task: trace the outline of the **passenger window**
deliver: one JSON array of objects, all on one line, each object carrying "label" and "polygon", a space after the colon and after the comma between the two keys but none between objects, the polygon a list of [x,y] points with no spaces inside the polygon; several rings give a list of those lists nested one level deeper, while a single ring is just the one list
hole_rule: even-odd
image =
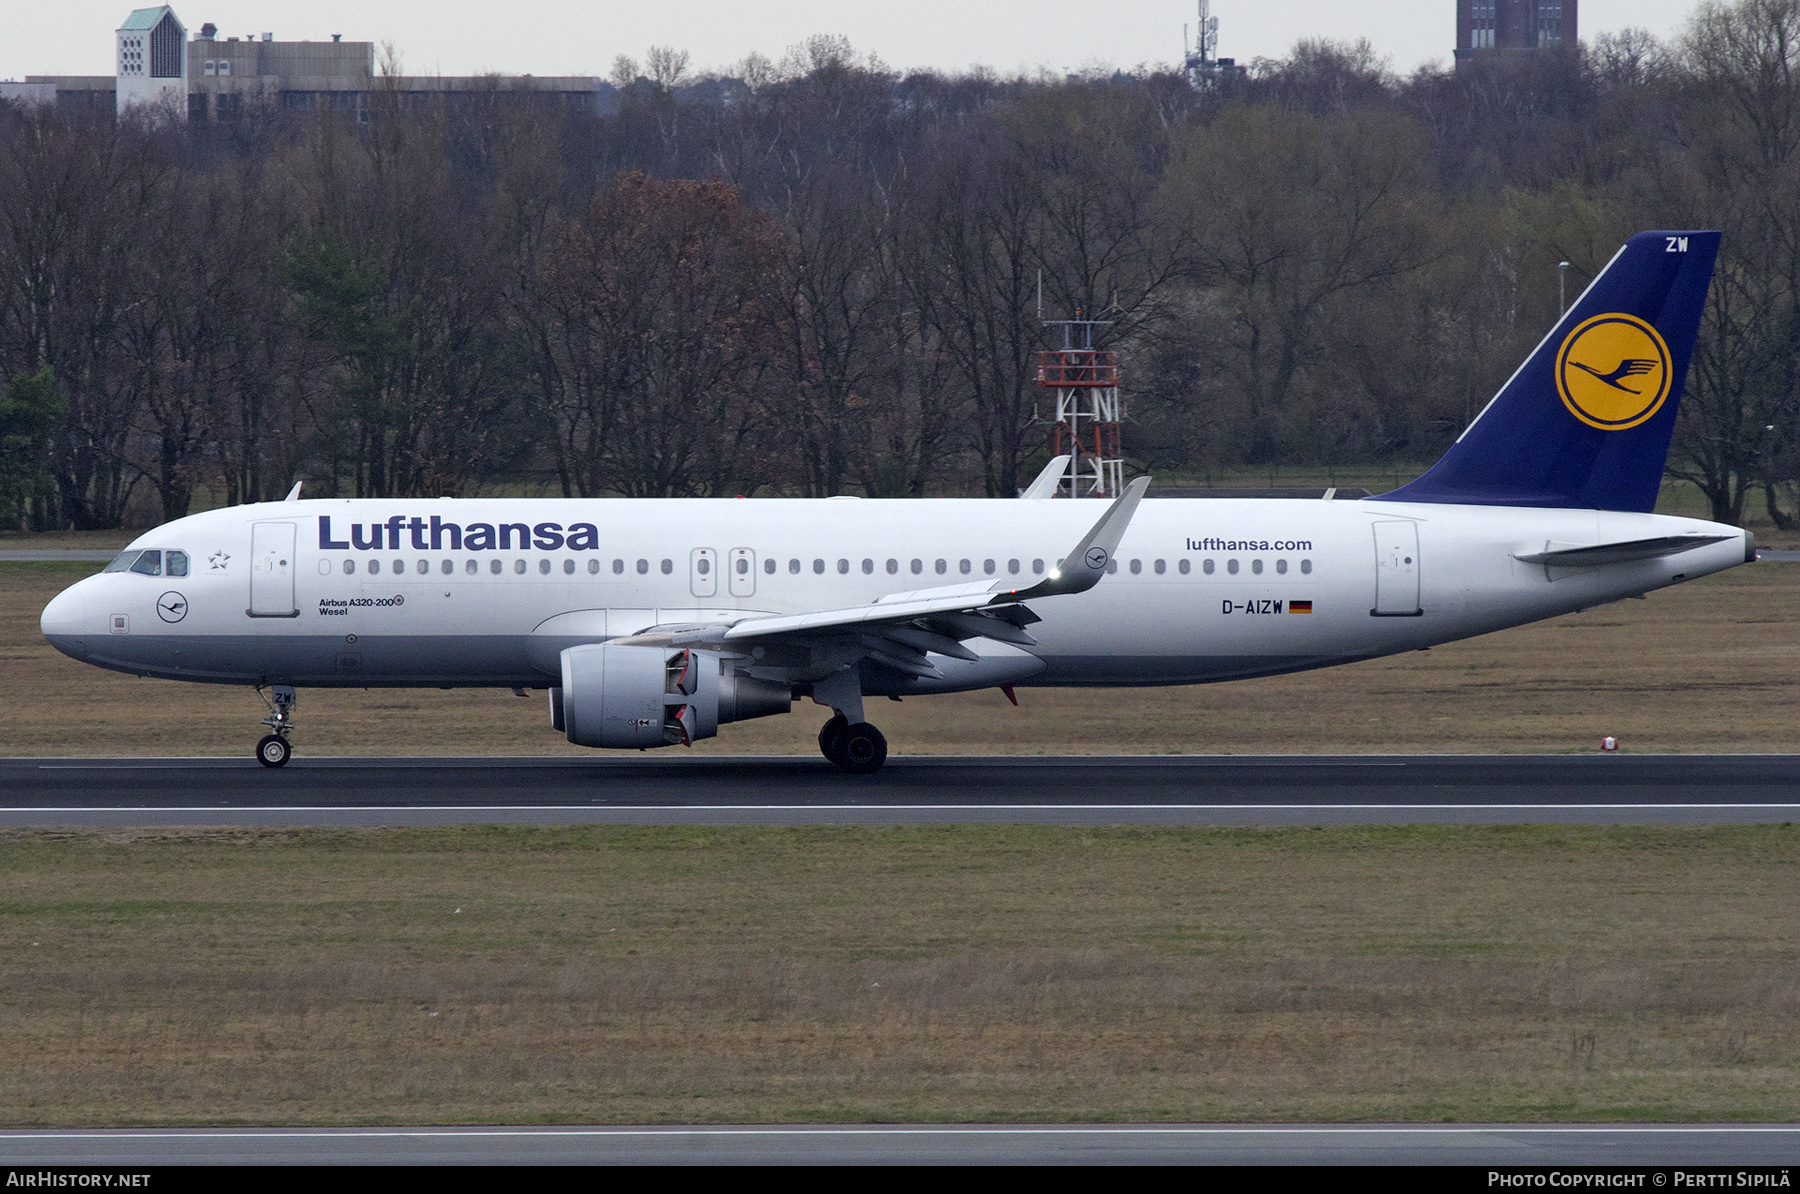
[{"label": "passenger window", "polygon": [[696,561],[696,570],[699,575],[704,576],[710,574],[710,561],[703,557]]},{"label": "passenger window", "polygon": [[765,574],[772,575],[777,571],[777,564],[775,559],[771,557],[764,560],[764,568]]},{"label": "passenger window", "polygon": [[122,572],[129,570],[141,553],[134,550],[129,550],[119,553],[102,571],[106,573]]},{"label": "passenger window", "polygon": [[799,575],[802,566],[800,560],[796,558],[791,558],[788,564],[788,570],[791,575]]},{"label": "passenger window", "polygon": [[647,559],[640,558],[636,563],[636,572],[640,575],[647,575],[649,570],[649,563]]},{"label": "passenger window", "polygon": [[489,565],[490,574],[499,575],[503,572],[503,565],[501,560],[497,558],[490,560]]},{"label": "passenger window", "polygon": [[415,571],[422,576],[430,573],[430,565],[428,560],[421,559],[416,562]]},{"label": "passenger window", "polygon": [[1139,575],[1142,571],[1142,564],[1140,559],[1132,559],[1130,562],[1130,572],[1134,575]]},{"label": "passenger window", "polygon": [[1211,559],[1206,559],[1203,563],[1203,572],[1207,575],[1212,575],[1215,571],[1215,562]]},{"label": "passenger window", "polygon": [[1301,570],[1302,574],[1310,574],[1312,571],[1312,561],[1309,559],[1303,559],[1301,562]]},{"label": "passenger window", "polygon": [[970,574],[971,570],[971,561],[967,559],[963,559],[959,561],[959,570],[961,574],[966,575]]},{"label": "passenger window", "polygon": [[349,558],[345,558],[342,563],[342,570],[344,574],[349,575],[356,573],[356,560]]},{"label": "passenger window", "polygon": [[131,572],[148,576],[161,576],[161,551],[152,550],[142,552],[138,559],[130,568]]},{"label": "passenger window", "polygon": [[465,562],[465,573],[472,576],[478,574],[479,570],[479,564],[475,559],[471,558]]},{"label": "passenger window", "polygon": [[625,562],[621,559],[616,558],[612,563],[612,570],[615,575],[622,575],[625,570]]},{"label": "passenger window", "polygon": [[923,569],[922,561],[916,558],[911,561],[910,568],[912,574],[917,575],[921,574]]},{"label": "passenger window", "polygon": [[1041,575],[1044,571],[1044,563],[1042,559],[1033,559],[1032,564],[1032,571],[1034,575]]},{"label": "passenger window", "polygon": [[1153,562],[1154,572],[1159,575],[1166,574],[1166,564],[1164,560],[1159,559]]},{"label": "passenger window", "polygon": [[1184,558],[1178,562],[1178,572],[1183,575],[1188,575],[1191,570],[1191,562]]},{"label": "passenger window", "polygon": [[750,568],[748,559],[739,557],[736,562],[736,571],[738,575],[745,576],[749,574]]},{"label": "passenger window", "polygon": [[566,558],[563,562],[563,571],[565,575],[573,575],[576,570],[576,565],[573,558]]},{"label": "passenger window", "polygon": [[401,576],[405,574],[406,570],[405,560],[397,559],[392,562],[392,572],[397,576]]},{"label": "passenger window", "polygon": [[1257,575],[1261,575],[1264,569],[1262,559],[1257,559],[1252,561],[1251,568],[1253,574]]},{"label": "passenger window", "polygon": [[514,565],[514,573],[517,575],[522,575],[526,572],[527,564],[523,559],[517,559]]},{"label": "passenger window", "polygon": [[822,575],[825,571],[825,560],[816,557],[811,568],[815,575]]},{"label": "passenger window", "polygon": [[1108,561],[1106,569],[1107,574],[1114,575],[1118,572],[1118,560],[1115,558]]},{"label": "passenger window", "polygon": [[874,560],[865,558],[861,564],[861,569],[864,575],[872,575],[874,571]]},{"label": "passenger window", "polygon": [[947,561],[943,559],[937,559],[935,562],[935,570],[938,575],[944,575],[947,571]]},{"label": "passenger window", "polygon": [[996,573],[996,562],[992,559],[986,559],[983,563],[984,573],[988,575],[992,575]]},{"label": "passenger window", "polygon": [[1278,574],[1286,575],[1288,569],[1288,563],[1285,559],[1281,559],[1276,562],[1275,569]]},{"label": "passenger window", "polygon": [[454,561],[446,558],[441,563],[441,572],[445,575],[453,575],[455,570]]},{"label": "passenger window", "polygon": [[889,558],[886,562],[886,572],[890,575],[894,575],[898,573],[899,567],[898,559]]},{"label": "passenger window", "polygon": [[1019,559],[1008,559],[1007,568],[1009,574],[1015,575],[1019,573],[1021,568]]},{"label": "passenger window", "polygon": [[600,562],[598,558],[590,558],[587,562],[587,570],[590,575],[598,575],[600,571]]},{"label": "passenger window", "polygon": [[370,575],[378,575],[381,571],[381,562],[377,559],[370,559],[367,564],[367,573]]},{"label": "passenger window", "polygon": [[1235,559],[1227,561],[1227,572],[1232,575],[1236,575],[1239,571],[1239,562]]},{"label": "passenger window", "polygon": [[850,568],[849,559],[840,558],[837,562],[837,570],[840,575],[848,575]]},{"label": "passenger window", "polygon": [[165,555],[165,575],[172,577],[187,577],[189,563],[187,553],[180,551],[167,551]]},{"label": "passenger window", "polygon": [[660,568],[663,575],[671,575],[673,571],[673,560],[665,558],[661,561]]},{"label": "passenger window", "polygon": [[548,575],[551,571],[551,561],[547,559],[540,559],[538,569],[541,575]]}]

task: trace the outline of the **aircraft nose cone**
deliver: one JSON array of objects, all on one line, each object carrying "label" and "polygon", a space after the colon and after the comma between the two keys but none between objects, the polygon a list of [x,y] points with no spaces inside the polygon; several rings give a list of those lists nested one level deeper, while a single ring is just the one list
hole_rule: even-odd
[{"label": "aircraft nose cone", "polygon": [[75,658],[82,658],[86,652],[81,637],[86,631],[87,596],[81,590],[83,584],[79,583],[54,597],[45,608],[40,619],[40,630],[58,650]]}]

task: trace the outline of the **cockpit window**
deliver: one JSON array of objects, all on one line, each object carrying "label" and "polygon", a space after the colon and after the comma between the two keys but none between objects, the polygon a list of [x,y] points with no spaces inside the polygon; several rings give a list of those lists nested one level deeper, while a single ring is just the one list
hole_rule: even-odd
[{"label": "cockpit window", "polygon": [[141,552],[138,560],[129,568],[132,572],[149,576],[158,576],[162,574],[162,552],[155,550]]},{"label": "cockpit window", "polygon": [[122,552],[111,561],[103,571],[107,573],[124,572],[131,568],[142,553],[138,550],[127,550]]},{"label": "cockpit window", "polygon": [[165,575],[172,577],[184,577],[188,575],[189,562],[186,552],[170,550],[165,553]]}]

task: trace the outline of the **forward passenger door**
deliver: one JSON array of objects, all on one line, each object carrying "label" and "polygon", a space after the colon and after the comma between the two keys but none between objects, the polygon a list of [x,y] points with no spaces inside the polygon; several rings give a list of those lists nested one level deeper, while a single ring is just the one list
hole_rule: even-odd
[{"label": "forward passenger door", "polygon": [[252,524],[252,539],[249,616],[289,618],[298,616],[295,600],[295,564],[296,524],[289,522],[257,522]]}]

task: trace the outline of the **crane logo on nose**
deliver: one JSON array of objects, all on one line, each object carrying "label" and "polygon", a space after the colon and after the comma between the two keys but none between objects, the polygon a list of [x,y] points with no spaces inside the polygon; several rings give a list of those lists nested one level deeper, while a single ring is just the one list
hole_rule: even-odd
[{"label": "crane logo on nose", "polygon": [[158,598],[157,611],[162,620],[170,624],[180,622],[188,611],[188,604],[184,596],[178,592],[170,591],[163,594]]},{"label": "crane logo on nose", "polygon": [[1557,389],[1567,409],[1583,423],[1602,430],[1623,430],[1643,424],[1656,414],[1669,392],[1672,372],[1669,349],[1653,326],[1639,318],[1621,313],[1608,313],[1588,319],[1575,328],[1562,343],[1556,358],[1555,374]]}]

